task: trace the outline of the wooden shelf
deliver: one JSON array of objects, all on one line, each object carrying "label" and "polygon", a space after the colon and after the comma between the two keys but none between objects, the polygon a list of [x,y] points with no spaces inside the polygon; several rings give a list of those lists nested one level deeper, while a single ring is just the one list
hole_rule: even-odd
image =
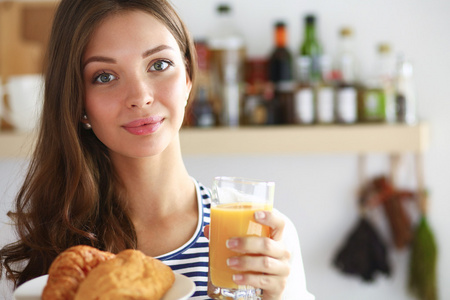
[{"label": "wooden shelf", "polygon": [[428,124],[422,123],[414,126],[400,125],[356,125],[340,126],[336,125],[330,126],[303,126],[257,127],[206,129],[185,129],[180,133],[181,138],[182,150],[184,154],[272,154],[319,153],[323,154],[330,153],[361,153],[378,152],[385,153],[408,152],[422,152],[428,147]]},{"label": "wooden shelf", "polygon": [[[421,152],[427,150],[429,139],[429,127],[427,123],[420,123],[412,126],[396,124],[392,125],[385,124],[379,125],[374,124],[341,126],[337,125],[329,126],[286,126],[264,127],[216,128],[206,129],[183,128],[180,133],[181,145],[183,154],[312,154],[361,153],[388,153]],[[34,140],[32,133],[5,133],[0,133],[0,158],[26,157],[30,153]]]}]

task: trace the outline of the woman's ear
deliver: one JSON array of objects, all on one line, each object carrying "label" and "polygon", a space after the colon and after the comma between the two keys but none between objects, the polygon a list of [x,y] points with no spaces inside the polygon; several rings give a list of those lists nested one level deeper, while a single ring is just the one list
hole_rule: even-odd
[{"label": "woman's ear", "polygon": [[187,94],[186,100],[187,99],[188,99],[192,90],[192,85],[193,87],[192,81],[187,74],[186,78]]},{"label": "woman's ear", "polygon": [[187,88],[185,100],[185,107],[187,106],[190,96],[192,89],[192,82],[188,74],[186,76],[186,88]]}]

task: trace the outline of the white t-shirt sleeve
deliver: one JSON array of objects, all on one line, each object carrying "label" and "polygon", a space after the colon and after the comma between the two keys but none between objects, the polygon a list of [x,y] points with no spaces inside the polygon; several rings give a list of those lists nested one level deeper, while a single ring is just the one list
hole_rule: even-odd
[{"label": "white t-shirt sleeve", "polygon": [[282,300],[314,300],[315,296],[308,292],[306,284],[306,281],[299,240],[297,231],[293,223],[288,217],[281,213],[277,211],[279,213],[284,217],[285,221],[285,227],[283,235],[283,240],[288,250],[291,254],[290,260],[290,264],[291,268],[286,287],[283,296]]}]

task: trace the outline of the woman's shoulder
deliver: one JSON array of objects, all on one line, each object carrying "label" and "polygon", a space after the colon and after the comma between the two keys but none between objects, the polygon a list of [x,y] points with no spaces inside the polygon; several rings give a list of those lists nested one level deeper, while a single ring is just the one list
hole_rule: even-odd
[{"label": "woman's shoulder", "polygon": [[200,194],[206,198],[210,198],[211,196],[211,189],[203,184],[203,183],[198,181],[194,179],[200,191]]},{"label": "woman's shoulder", "polygon": [[197,198],[200,204],[200,202],[201,202],[203,206],[207,206],[209,209],[211,202],[211,192],[210,188],[206,186],[199,181],[194,178],[192,178],[193,181],[196,187],[197,193]]}]

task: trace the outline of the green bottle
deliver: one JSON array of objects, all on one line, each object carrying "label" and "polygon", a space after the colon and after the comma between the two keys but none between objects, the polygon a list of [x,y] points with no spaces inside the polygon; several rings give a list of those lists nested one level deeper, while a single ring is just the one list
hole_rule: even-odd
[{"label": "green bottle", "polygon": [[304,36],[303,41],[300,48],[300,56],[305,56],[309,57],[311,62],[310,79],[313,83],[319,81],[321,77],[320,58],[322,54],[322,47],[317,37],[316,28],[316,17],[310,14],[305,16],[304,21]]}]

